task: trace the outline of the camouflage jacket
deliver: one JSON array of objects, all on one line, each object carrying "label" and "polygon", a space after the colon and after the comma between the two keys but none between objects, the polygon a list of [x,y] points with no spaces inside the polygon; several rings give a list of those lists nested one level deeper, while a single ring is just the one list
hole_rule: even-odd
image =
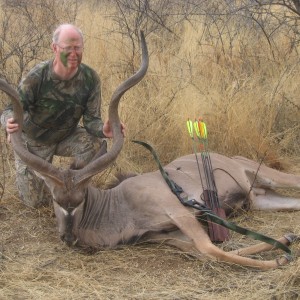
[{"label": "camouflage jacket", "polygon": [[[103,138],[103,123],[100,114],[101,100],[100,79],[96,72],[86,65],[81,63],[75,76],[69,80],[60,80],[52,70],[52,60],[41,63],[34,67],[21,82],[18,89],[24,110],[24,125],[23,130],[27,136],[41,143],[48,144],[58,143],[74,131],[82,117],[83,125],[91,135]],[[1,121],[6,124],[7,119],[12,116],[12,109],[10,105],[4,112]]]}]

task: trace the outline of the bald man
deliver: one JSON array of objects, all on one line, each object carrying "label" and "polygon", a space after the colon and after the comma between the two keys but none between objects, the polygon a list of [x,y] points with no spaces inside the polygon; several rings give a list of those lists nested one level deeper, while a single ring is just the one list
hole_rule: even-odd
[{"label": "bald man", "polygon": [[[22,80],[18,88],[24,111],[23,139],[26,146],[30,151],[52,163],[53,155],[71,157],[75,157],[87,163],[95,154],[103,138],[112,138],[112,132],[108,120],[104,123],[101,118],[100,110],[101,106],[100,78],[94,70],[81,62],[84,48],[83,35],[80,29],[71,24],[62,24],[56,28],[53,34],[52,47],[54,58],[40,63],[33,68]],[[50,194],[42,180],[22,162],[20,158],[15,154],[16,176],[16,184],[22,201],[26,206],[37,207],[42,204],[49,204]],[[18,130],[18,124],[13,120],[12,107],[8,106],[1,116],[1,125],[5,127],[10,141],[10,134]],[[78,125],[81,119],[83,126]],[[122,123],[122,129],[124,134],[124,127]]]}]

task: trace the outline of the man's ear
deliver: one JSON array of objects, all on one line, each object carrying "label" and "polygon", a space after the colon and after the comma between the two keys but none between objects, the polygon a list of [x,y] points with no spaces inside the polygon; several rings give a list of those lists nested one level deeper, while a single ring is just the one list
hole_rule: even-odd
[{"label": "man's ear", "polygon": [[51,47],[54,53],[55,52],[57,51],[57,47],[58,47],[54,42],[53,44],[52,42]]}]

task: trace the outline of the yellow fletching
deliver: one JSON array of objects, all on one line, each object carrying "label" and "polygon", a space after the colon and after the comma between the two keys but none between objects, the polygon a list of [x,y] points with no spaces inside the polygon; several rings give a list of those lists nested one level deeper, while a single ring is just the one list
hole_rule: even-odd
[{"label": "yellow fletching", "polygon": [[200,133],[198,123],[196,120],[194,123],[194,127],[197,137],[200,138]]},{"label": "yellow fletching", "polygon": [[191,137],[192,139],[193,137],[193,125],[192,121],[188,119],[187,122],[187,126],[189,134]]}]

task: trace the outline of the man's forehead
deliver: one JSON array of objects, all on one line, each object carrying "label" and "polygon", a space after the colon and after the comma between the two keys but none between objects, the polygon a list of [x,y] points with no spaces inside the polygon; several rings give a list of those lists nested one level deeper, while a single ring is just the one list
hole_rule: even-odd
[{"label": "man's forehead", "polygon": [[82,39],[80,35],[77,31],[70,29],[66,30],[64,30],[60,33],[59,40],[61,42],[69,43],[74,42],[82,42]]},{"label": "man's forehead", "polygon": [[72,42],[81,42],[81,38],[79,37],[66,37],[62,39],[61,38],[61,42],[69,43]]}]

